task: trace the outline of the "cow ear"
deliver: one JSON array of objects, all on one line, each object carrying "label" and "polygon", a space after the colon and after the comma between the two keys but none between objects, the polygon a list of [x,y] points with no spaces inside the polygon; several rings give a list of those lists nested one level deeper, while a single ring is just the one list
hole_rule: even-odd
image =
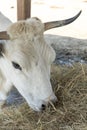
[{"label": "cow ear", "polygon": [[1,42],[0,45],[0,57],[4,55],[1,54],[4,53],[4,46]]}]

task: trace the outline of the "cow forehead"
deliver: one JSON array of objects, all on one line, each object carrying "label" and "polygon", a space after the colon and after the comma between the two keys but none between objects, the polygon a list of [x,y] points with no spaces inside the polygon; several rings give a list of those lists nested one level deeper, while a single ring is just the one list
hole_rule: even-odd
[{"label": "cow forehead", "polygon": [[24,43],[25,41],[21,39],[17,39],[13,41],[9,41],[8,45],[7,43],[6,46],[6,50],[5,54],[7,58],[11,61],[13,61],[21,65],[22,67],[27,68],[28,68],[28,67],[29,65],[29,68],[32,63],[36,64],[39,60],[39,56],[38,51],[40,50],[37,50],[32,42],[28,41],[27,42],[29,43]]},{"label": "cow forehead", "polygon": [[42,35],[44,30],[44,24],[39,20],[35,18],[31,18],[26,20],[15,22],[17,23],[14,23],[10,26],[8,27],[7,32],[9,35],[11,39],[13,39],[23,36],[27,35],[31,37],[33,36],[33,37],[37,35]]},{"label": "cow forehead", "polygon": [[[50,50],[50,49],[45,42],[43,34],[44,29],[44,25],[41,21],[36,18],[30,18],[30,19],[17,22],[11,25],[7,30],[8,34],[9,34],[11,39],[7,42],[10,44],[7,44],[7,50],[6,48],[7,52],[8,58],[12,61],[16,62],[23,66],[25,67],[23,68],[28,68],[26,67],[32,63],[37,63],[42,57],[42,60],[41,61],[45,59],[48,56],[44,56],[48,54],[47,51],[47,50]],[[50,55],[50,51],[49,51],[49,55]]]},{"label": "cow forehead", "polygon": [[41,36],[40,38],[40,36],[36,38],[34,37],[32,40],[21,37],[23,38],[18,37],[20,38],[18,38],[13,40],[9,40],[6,45],[6,49],[4,50],[6,50],[5,55],[10,59],[8,60],[16,62],[18,63],[25,68],[27,68],[27,66],[33,63],[36,64],[41,62],[42,65],[42,62],[46,64],[44,65],[47,65],[49,61],[50,62],[52,63],[54,59],[55,55],[53,49],[45,42],[44,37]]}]

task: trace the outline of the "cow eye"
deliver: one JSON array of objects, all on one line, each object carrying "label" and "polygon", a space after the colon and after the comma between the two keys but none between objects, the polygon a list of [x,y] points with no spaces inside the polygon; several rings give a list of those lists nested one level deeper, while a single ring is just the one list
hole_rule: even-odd
[{"label": "cow eye", "polygon": [[12,64],[15,69],[17,69],[22,70],[22,69],[18,63],[12,61]]}]

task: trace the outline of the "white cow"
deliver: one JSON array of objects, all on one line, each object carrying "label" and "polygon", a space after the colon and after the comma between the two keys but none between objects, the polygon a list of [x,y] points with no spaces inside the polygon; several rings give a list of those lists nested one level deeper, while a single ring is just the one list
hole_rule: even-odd
[{"label": "white cow", "polygon": [[[37,18],[32,18],[14,23],[12,25],[11,23],[11,22],[7,20],[7,21],[10,25],[7,29],[7,30],[0,33],[0,38],[2,39],[2,43],[0,45],[0,101],[3,102],[6,100],[9,91],[11,90],[12,86],[15,86],[19,92],[25,99],[29,105],[33,110],[38,111],[45,109],[45,107],[49,102],[50,101],[55,102],[57,99],[52,89],[52,87],[50,81],[50,69],[51,65],[55,59],[56,54],[52,47],[45,42],[44,35],[43,36],[44,31],[52,28],[62,26],[68,24],[72,22],[80,15],[81,11],[77,14],[77,15],[72,18],[65,20],[53,22],[43,23]],[[3,40],[7,40],[4,43]],[[3,16],[5,18],[5,22],[6,22],[6,18]],[[7,28],[7,23],[6,26]]]}]

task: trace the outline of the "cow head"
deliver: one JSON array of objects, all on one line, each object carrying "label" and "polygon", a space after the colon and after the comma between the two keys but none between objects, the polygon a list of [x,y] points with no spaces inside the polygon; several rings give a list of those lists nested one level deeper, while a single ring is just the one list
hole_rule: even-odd
[{"label": "cow head", "polygon": [[47,105],[49,101],[51,101],[55,102],[57,99],[52,89],[52,87],[50,81],[50,69],[51,65],[55,59],[55,52],[51,46],[46,43],[44,37],[43,32],[48,29],[50,29],[54,27],[61,26],[68,24],[75,20],[80,14],[82,12],[79,12],[76,16],[70,19],[65,20],[56,22],[48,23],[43,24],[38,18],[31,18],[27,20],[21,21],[18,22],[11,25],[7,30],[7,32],[5,32],[1,33],[0,37],[7,40],[5,44],[2,46],[1,47],[1,56],[2,56],[1,60],[3,72],[6,78],[10,83],[11,84],[15,86],[20,93],[26,100],[30,107],[34,109],[35,111],[39,111],[43,109]]}]

